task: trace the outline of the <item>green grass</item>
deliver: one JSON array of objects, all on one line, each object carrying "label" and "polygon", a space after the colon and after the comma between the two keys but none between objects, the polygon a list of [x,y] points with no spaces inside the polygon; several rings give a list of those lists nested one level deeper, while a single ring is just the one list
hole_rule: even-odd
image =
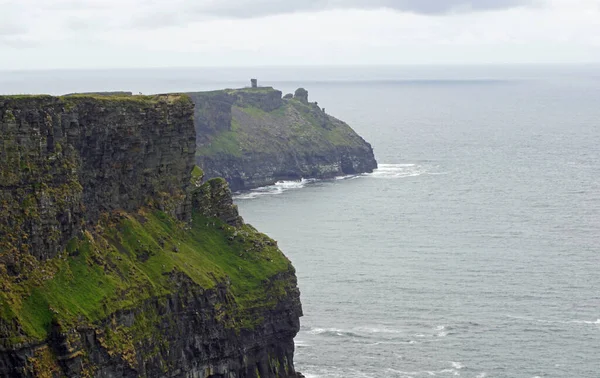
[{"label": "green grass", "polygon": [[261,119],[268,115],[269,113],[259,108],[255,107],[247,106],[249,107],[237,107],[237,108],[250,116],[255,118],[257,119]]},{"label": "green grass", "polygon": [[238,134],[234,131],[226,131],[220,133],[212,139],[210,143],[201,147],[196,150],[196,156],[217,156],[223,154],[239,157],[242,156],[242,152],[237,136]]},{"label": "green grass", "polygon": [[238,120],[232,119],[230,130],[221,132],[213,137],[210,143],[198,148],[196,151],[196,156],[211,156],[228,155],[237,157],[241,157],[243,154],[243,150],[239,141],[238,141],[240,125]]},{"label": "green grass", "polygon": [[153,103],[161,101],[165,101],[171,103],[179,101],[190,101],[187,95],[179,94],[153,95],[129,95],[116,93],[111,95],[88,93],[90,94],[83,93],[81,94],[72,94],[60,96],[54,96],[42,94],[28,95],[30,94],[6,95],[0,95],[0,101],[41,101],[50,103],[59,102],[64,102],[67,107],[72,106],[74,102],[85,100],[94,100],[101,101],[105,103],[112,103],[116,104],[121,103]]},{"label": "green grass", "polygon": [[238,230],[216,219],[194,213],[191,230],[163,213],[155,211],[144,214],[122,215],[122,220],[108,231],[94,237],[88,233],[81,238],[71,241],[64,255],[41,265],[23,282],[3,282],[5,289],[0,295],[0,315],[7,321],[17,321],[30,340],[41,340],[47,337],[52,322],[71,327],[77,325],[98,322],[117,310],[137,307],[149,297],[163,297],[178,290],[169,277],[172,272],[182,272],[203,289],[211,289],[219,282],[229,281],[231,293],[237,306],[228,309],[231,319],[228,327],[252,327],[257,320],[250,315],[253,308],[275,305],[279,297],[285,294],[285,282],[265,286],[269,278],[291,269],[291,265],[272,240],[247,225]]},{"label": "green grass", "polygon": [[191,173],[191,179],[192,183],[193,183],[202,178],[204,174],[201,168],[195,165]]},{"label": "green grass", "polygon": [[235,94],[236,92],[253,93],[269,93],[274,91],[276,90],[272,87],[264,87],[258,86],[260,87],[254,88],[250,87],[233,89],[226,89],[225,92],[231,94]]}]

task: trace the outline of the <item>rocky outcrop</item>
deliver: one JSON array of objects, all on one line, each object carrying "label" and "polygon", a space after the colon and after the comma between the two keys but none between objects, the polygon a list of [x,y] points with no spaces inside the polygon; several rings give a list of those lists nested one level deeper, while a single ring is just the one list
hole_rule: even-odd
[{"label": "rocky outcrop", "polygon": [[272,184],[280,180],[297,180],[303,178],[329,178],[340,175],[372,172],[377,166],[371,146],[358,135],[345,123],[329,115],[315,103],[308,102],[308,92],[302,88],[297,89],[294,96],[288,95],[282,98],[282,92],[266,87],[194,93],[189,93],[195,105],[195,124],[197,132],[197,153],[196,160],[208,177],[224,177],[233,190],[244,190]]},{"label": "rocky outcrop", "polygon": [[196,191],[193,197],[194,208],[201,209],[203,215],[209,217],[218,218],[232,226],[240,226],[243,222],[242,218],[238,215],[237,205],[233,204],[232,196],[227,183],[223,178],[216,178],[210,180]]},{"label": "rocky outcrop", "polygon": [[2,204],[0,226],[0,377],[137,377],[260,378],[297,377],[293,364],[293,338],[298,331],[301,308],[294,268],[277,247],[277,243],[244,223],[231,199],[231,193],[224,180],[214,179],[202,184],[200,171],[194,165],[195,138],[192,103],[186,95],[126,96],[117,95],[40,96],[0,97],[0,200]]}]

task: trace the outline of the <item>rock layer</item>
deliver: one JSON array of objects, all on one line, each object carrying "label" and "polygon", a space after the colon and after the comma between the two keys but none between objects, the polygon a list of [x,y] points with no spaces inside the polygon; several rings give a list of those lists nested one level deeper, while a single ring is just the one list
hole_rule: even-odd
[{"label": "rock layer", "polygon": [[180,199],[190,182],[187,177],[193,166],[195,132],[188,126],[192,116],[189,99],[177,96],[98,98],[82,96],[62,97],[36,96],[32,97],[0,97],[0,200],[3,204],[3,215],[0,221],[0,251],[15,254],[27,252],[40,259],[53,258],[79,232],[84,223],[92,224],[98,221],[100,214],[117,210],[132,211],[149,202],[154,202],[180,220],[190,220],[190,203]]},{"label": "rock layer", "polygon": [[0,97],[0,199],[3,213],[0,223],[0,377],[140,377],[257,378],[296,377],[293,364],[293,338],[298,331],[301,309],[294,268],[277,247],[276,242],[244,223],[231,199],[231,193],[224,180],[214,179],[202,184],[200,174],[193,169],[194,143],[193,105],[186,96],[106,96],[88,95],[57,98],[48,96]]},{"label": "rock layer", "polygon": [[293,97],[282,98],[282,92],[266,87],[194,93],[189,94],[195,104],[195,124],[197,132],[197,162],[204,170],[208,177],[224,177],[234,191],[245,190],[272,184],[280,180],[297,180],[303,178],[329,178],[341,175],[369,172],[378,167],[371,146],[345,123],[329,115],[315,103],[308,102],[308,92],[301,87]]}]

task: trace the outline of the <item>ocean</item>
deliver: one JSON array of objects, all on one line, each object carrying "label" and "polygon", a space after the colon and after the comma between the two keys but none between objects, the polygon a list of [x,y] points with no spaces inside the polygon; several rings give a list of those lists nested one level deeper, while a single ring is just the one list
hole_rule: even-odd
[{"label": "ocean", "polygon": [[65,93],[81,91],[120,90],[147,93],[216,89],[248,85],[250,77],[289,93],[301,85],[327,112],[345,121],[372,144],[380,167],[374,173],[321,181],[284,182],[235,196],[244,219],[275,239],[297,269],[304,312],[296,342],[296,368],[308,377],[600,377],[600,66],[589,66],[351,67],[271,68],[0,72],[0,93]]}]

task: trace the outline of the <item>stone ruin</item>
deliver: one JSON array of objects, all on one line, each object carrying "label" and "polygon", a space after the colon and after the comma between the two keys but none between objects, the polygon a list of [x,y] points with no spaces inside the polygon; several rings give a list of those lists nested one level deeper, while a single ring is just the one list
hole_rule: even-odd
[{"label": "stone ruin", "polygon": [[306,89],[302,88],[298,88],[295,92],[293,97],[305,103],[308,103],[308,92]]},{"label": "stone ruin", "polygon": [[251,87],[253,88],[257,88],[258,86],[258,84],[257,79],[253,79],[255,78],[251,79]]}]

